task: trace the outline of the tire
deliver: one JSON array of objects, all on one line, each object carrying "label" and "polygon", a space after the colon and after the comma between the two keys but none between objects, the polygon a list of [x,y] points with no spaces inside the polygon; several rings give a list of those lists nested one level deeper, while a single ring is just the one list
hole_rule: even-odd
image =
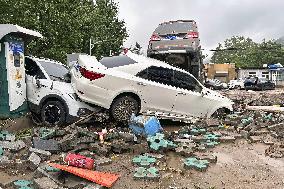
[{"label": "tire", "polygon": [[50,126],[61,126],[65,123],[66,119],[66,110],[64,106],[61,102],[57,101],[47,101],[42,107],[40,113],[43,125]]},{"label": "tire", "polygon": [[214,112],[211,117],[214,118],[223,118],[228,114],[228,110],[225,108],[220,108]]},{"label": "tire", "polygon": [[126,123],[130,120],[129,119],[133,113],[136,115],[138,114],[140,110],[140,106],[138,101],[134,98],[130,96],[123,96],[114,100],[114,101],[111,106],[110,111],[110,113],[112,117],[114,120],[119,122]]}]

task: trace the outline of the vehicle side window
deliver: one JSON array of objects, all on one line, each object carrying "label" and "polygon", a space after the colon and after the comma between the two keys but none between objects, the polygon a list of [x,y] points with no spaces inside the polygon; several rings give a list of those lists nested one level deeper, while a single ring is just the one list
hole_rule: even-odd
[{"label": "vehicle side window", "polygon": [[147,69],[140,71],[136,76],[144,79],[148,79],[148,67]]},{"label": "vehicle side window", "polygon": [[173,86],[173,70],[167,68],[152,66],[148,68],[148,74],[147,76],[148,80],[149,80],[163,84]]},{"label": "vehicle side window", "polygon": [[187,90],[198,92],[200,93],[202,91],[202,87],[197,81],[197,80],[190,75],[182,72],[176,71],[174,71],[174,83],[175,87]]},{"label": "vehicle side window", "polygon": [[36,77],[38,79],[46,79],[46,78],[43,73],[39,66],[32,60],[28,58],[25,58],[25,66],[26,74],[32,76]]}]

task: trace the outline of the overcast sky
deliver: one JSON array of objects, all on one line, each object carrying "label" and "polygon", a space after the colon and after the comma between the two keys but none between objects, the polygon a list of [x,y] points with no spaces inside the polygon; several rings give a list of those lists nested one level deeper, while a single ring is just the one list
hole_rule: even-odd
[{"label": "overcast sky", "polygon": [[252,38],[254,41],[259,42],[264,38],[269,39],[275,38],[276,39],[284,35],[284,0],[174,0],[113,0],[119,4],[119,18],[124,20],[126,23],[127,29],[130,36],[125,42],[124,46],[128,47],[135,44],[136,41],[146,50],[151,35],[154,30],[161,22],[180,19],[192,19],[197,22],[200,34],[201,44],[206,54],[210,54],[209,50],[216,48],[217,44],[234,35],[243,35]]}]

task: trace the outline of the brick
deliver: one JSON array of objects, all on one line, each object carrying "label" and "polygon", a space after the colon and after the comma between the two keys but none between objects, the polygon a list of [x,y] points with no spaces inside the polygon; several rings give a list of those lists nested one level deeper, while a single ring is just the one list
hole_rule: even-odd
[{"label": "brick", "polygon": [[104,187],[100,185],[96,184],[89,184],[82,189],[103,189]]},{"label": "brick", "polygon": [[234,136],[222,136],[219,138],[220,142],[229,143],[230,142],[234,142],[236,140]]},{"label": "brick", "polygon": [[207,154],[195,153],[194,156],[195,157],[199,160],[206,160],[211,163],[216,163],[217,161],[217,156],[215,156],[211,154]]},{"label": "brick", "polygon": [[202,142],[207,140],[203,137],[205,136],[200,136],[202,135],[198,136],[192,136],[192,140],[195,142]]},{"label": "brick", "polygon": [[18,180],[14,181],[11,185],[15,188],[18,189],[22,189],[24,188],[26,189],[30,189],[34,188],[31,186],[33,186],[33,182],[32,182],[28,180]]},{"label": "brick", "polygon": [[111,145],[111,148],[113,152],[118,153],[126,152],[130,150],[129,146],[130,145],[126,143],[122,140],[116,140],[118,141],[113,141]]},{"label": "brick", "polygon": [[86,143],[86,144],[95,142],[95,139],[92,137],[85,136],[83,137],[78,138],[77,144],[81,144],[84,143],[82,144]]},{"label": "brick", "polygon": [[240,133],[243,138],[248,139],[249,135],[249,132],[244,130],[241,130]]},{"label": "brick", "polygon": [[89,150],[93,151],[96,154],[102,156],[106,156],[110,153],[111,147],[105,144],[95,143],[91,143],[89,146]]},{"label": "brick", "polygon": [[44,177],[40,178],[34,179],[34,182],[37,188],[42,189],[58,189],[59,187],[54,181],[47,177]]},{"label": "brick", "polygon": [[9,158],[8,157],[4,155],[5,156],[1,156],[0,159],[0,166],[4,166],[8,165],[13,161],[9,160]]},{"label": "brick", "polygon": [[139,155],[141,156],[134,157],[132,160],[133,163],[141,167],[149,167],[149,166],[154,164],[156,163],[156,159],[150,156],[144,155]]},{"label": "brick", "polygon": [[51,156],[51,152],[39,149],[33,148],[32,147],[28,150],[31,152],[33,152],[40,156],[42,159],[46,159],[50,157]]},{"label": "brick", "polygon": [[20,150],[26,147],[26,144],[21,140],[19,140],[14,142],[4,141],[0,141],[0,145],[3,149],[7,149],[15,152]]},{"label": "brick", "polygon": [[143,167],[139,167],[135,169],[134,178],[135,179],[139,179],[154,180],[158,180],[160,177],[159,170],[154,167],[147,168]]},{"label": "brick", "polygon": [[59,174],[60,176],[61,171],[55,172],[50,171],[46,170],[46,165],[42,166],[41,168],[41,166],[37,168],[35,173],[37,173],[34,175],[38,176],[35,178],[47,177],[53,181],[58,184],[62,184],[61,183],[58,179]]},{"label": "brick", "polygon": [[159,160],[164,160],[165,159],[165,155],[161,154],[151,153],[145,153],[144,155],[150,156],[155,158]]},{"label": "brick", "polygon": [[262,139],[262,137],[260,136],[250,136],[250,141],[254,143],[256,142],[260,142]]},{"label": "brick", "polygon": [[55,153],[60,151],[59,146],[57,141],[53,139],[45,140],[37,138],[34,138],[33,141],[34,148],[42,150],[49,151],[52,153]]},{"label": "brick", "polygon": [[97,166],[108,165],[112,163],[112,160],[110,158],[102,157],[100,158],[95,160],[95,163]]},{"label": "brick", "polygon": [[134,140],[134,135],[131,133],[119,132],[119,137],[126,142],[133,142]]},{"label": "brick", "polygon": [[41,159],[38,155],[33,152],[29,157],[28,160],[29,164],[29,168],[34,171],[35,170],[37,169],[40,164],[41,160]]},{"label": "brick", "polygon": [[58,144],[61,150],[64,151],[64,152],[72,149],[72,143],[74,143],[74,142],[77,138],[77,132],[73,132],[72,134],[65,135],[62,140],[59,141]]},{"label": "brick", "polygon": [[188,158],[184,160],[184,167],[188,169],[194,169],[199,171],[203,171],[207,170],[207,169],[209,165],[209,161],[205,160],[198,160],[197,158],[193,157],[189,158]]},{"label": "brick", "polygon": [[143,143],[135,144],[130,146],[131,149],[134,154],[143,154],[148,152],[149,151],[149,147],[147,143],[145,142],[141,142]]}]

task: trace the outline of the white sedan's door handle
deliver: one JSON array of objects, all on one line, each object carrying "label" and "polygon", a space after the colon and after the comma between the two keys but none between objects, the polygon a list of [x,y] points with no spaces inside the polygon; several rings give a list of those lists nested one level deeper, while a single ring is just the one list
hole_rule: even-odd
[{"label": "white sedan's door handle", "polygon": [[146,84],[142,82],[138,82],[137,84],[142,86],[146,86]]},{"label": "white sedan's door handle", "polygon": [[179,95],[186,95],[186,93],[182,92],[178,92]]}]

